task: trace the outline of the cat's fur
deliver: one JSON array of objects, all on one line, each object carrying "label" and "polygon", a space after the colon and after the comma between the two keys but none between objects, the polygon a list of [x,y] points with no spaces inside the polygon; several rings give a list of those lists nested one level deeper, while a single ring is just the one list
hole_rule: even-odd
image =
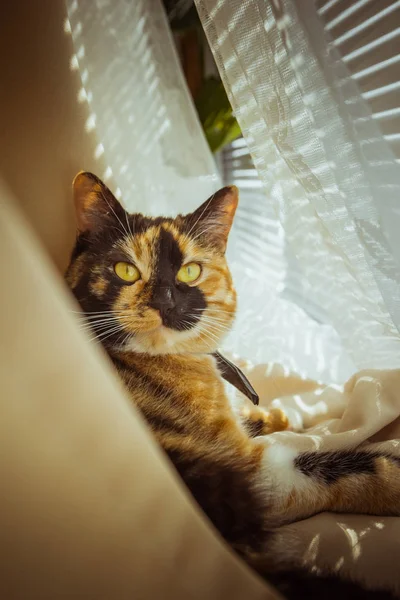
[{"label": "cat's fur", "polygon": [[[86,316],[94,333],[103,344],[126,386],[134,403],[139,407],[157,439],[203,510],[228,543],[251,565],[290,598],[335,597],[363,598],[367,595],[358,585],[327,576],[319,578],[291,565],[288,544],[274,530],[280,525],[323,511],[396,515],[400,514],[400,472],[398,459],[389,455],[359,450],[299,454],[279,444],[271,445],[263,434],[286,428],[287,420],[280,411],[268,413],[250,405],[241,420],[232,411],[214,358],[210,356],[232,324],[236,306],[236,296],[225,257],[226,243],[238,201],[236,188],[223,188],[193,213],[173,219],[159,218],[153,219],[127,213],[104,184],[91,173],[79,173],[74,182],[74,194],[79,232],[66,279]],[[118,260],[135,264],[142,276],[135,284],[124,284],[113,271]],[[202,270],[200,278],[192,284],[178,283],[176,275],[181,266],[190,262],[200,263]],[[368,592],[368,597],[388,598],[385,592]]]}]

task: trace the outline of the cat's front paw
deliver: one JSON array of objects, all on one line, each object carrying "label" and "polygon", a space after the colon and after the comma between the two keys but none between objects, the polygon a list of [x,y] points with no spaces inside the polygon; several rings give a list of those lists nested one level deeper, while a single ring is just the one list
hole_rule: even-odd
[{"label": "cat's front paw", "polygon": [[271,408],[269,411],[261,408],[253,408],[243,407],[241,411],[241,416],[245,426],[250,436],[254,437],[262,435],[267,435],[278,431],[282,431],[290,429],[289,419],[283,410],[279,408]]},{"label": "cat's front paw", "polygon": [[265,412],[263,430],[261,435],[269,434],[274,432],[286,430],[290,428],[289,420],[286,414],[282,409],[278,408],[272,408]]}]

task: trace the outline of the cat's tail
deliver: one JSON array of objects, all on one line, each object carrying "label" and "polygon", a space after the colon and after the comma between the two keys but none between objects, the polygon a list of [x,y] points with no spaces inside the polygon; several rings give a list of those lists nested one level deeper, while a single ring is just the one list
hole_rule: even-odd
[{"label": "cat's tail", "polygon": [[324,511],[359,514],[384,515],[400,515],[400,458],[383,452],[354,449],[318,452],[299,452],[281,444],[276,443],[267,445],[264,451],[261,468],[261,476],[268,483],[269,503],[270,509],[268,520],[273,527],[300,519]]},{"label": "cat's tail", "polygon": [[280,526],[325,511],[359,514],[384,515],[400,515],[400,458],[383,452],[363,449],[341,450],[326,452],[299,452],[287,446],[266,441],[261,466],[261,476],[264,482],[269,506],[266,521],[271,533],[266,538],[266,545],[263,553],[250,553],[244,558],[251,566],[289,600],[298,598],[334,600],[356,600],[360,599],[387,600],[399,597],[391,591],[367,589],[355,581],[341,579],[338,574],[301,563],[300,545],[293,528]]}]

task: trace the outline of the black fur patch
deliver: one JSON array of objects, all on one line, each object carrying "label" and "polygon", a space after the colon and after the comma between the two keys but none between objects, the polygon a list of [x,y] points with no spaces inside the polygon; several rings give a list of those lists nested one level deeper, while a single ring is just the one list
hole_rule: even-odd
[{"label": "black fur patch", "polygon": [[215,451],[198,454],[194,448],[192,452],[183,452],[181,448],[165,450],[167,454],[193,496],[211,521],[228,543],[241,555],[246,555],[248,551],[261,552],[266,546],[270,533],[265,526],[265,499],[262,493],[253,485],[253,478],[255,474],[251,472],[252,466],[246,463],[246,459],[239,457],[233,448],[228,443],[225,447],[221,445],[218,450],[218,461],[215,457]]},{"label": "black fur patch", "polygon": [[295,460],[293,465],[306,475],[323,481],[327,484],[333,484],[342,477],[361,474],[374,474],[376,471],[376,458],[383,457],[398,462],[396,458],[386,454],[377,452],[367,452],[352,450],[340,450],[342,451],[322,452],[309,452],[300,454]]},{"label": "black fur patch", "polygon": [[202,310],[206,309],[206,302],[203,294],[197,286],[190,286],[184,283],[177,282],[176,276],[183,262],[183,256],[179,247],[171,233],[161,228],[159,239],[157,264],[153,279],[153,291],[149,305],[153,308],[159,310],[163,323],[167,327],[180,331],[193,327],[200,319]]},{"label": "black fur patch", "polygon": [[86,236],[85,234],[80,234],[77,238],[73,249],[71,254],[70,263],[71,264],[85,251],[87,247],[87,243]]},{"label": "black fur patch", "polygon": [[244,423],[249,436],[250,437],[256,437],[262,435],[264,432],[264,428],[265,424],[264,420],[260,418],[260,419],[255,420],[247,419]]}]

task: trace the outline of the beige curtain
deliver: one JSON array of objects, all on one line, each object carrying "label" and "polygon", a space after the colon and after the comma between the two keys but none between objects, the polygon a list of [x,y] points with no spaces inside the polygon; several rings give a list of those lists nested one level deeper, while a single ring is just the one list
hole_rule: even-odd
[{"label": "beige curtain", "polygon": [[1,134],[0,157],[2,183],[0,190],[0,270],[1,274],[0,349],[0,516],[0,597],[9,600],[80,598],[97,600],[170,598],[179,599],[271,598],[276,597],[229,552],[201,516],[154,443],[134,408],[130,406],[100,350],[91,348],[78,330],[70,310],[75,308],[54,265],[64,268],[75,232],[69,191],[73,174],[83,166],[98,171],[106,166],[93,157],[98,141],[84,130],[88,115],[87,106],[76,101],[82,83],[69,66],[72,51],[71,38],[64,33],[65,11],[63,1],[47,0],[39,4],[27,1],[2,4],[0,15],[1,102],[0,107]]}]

